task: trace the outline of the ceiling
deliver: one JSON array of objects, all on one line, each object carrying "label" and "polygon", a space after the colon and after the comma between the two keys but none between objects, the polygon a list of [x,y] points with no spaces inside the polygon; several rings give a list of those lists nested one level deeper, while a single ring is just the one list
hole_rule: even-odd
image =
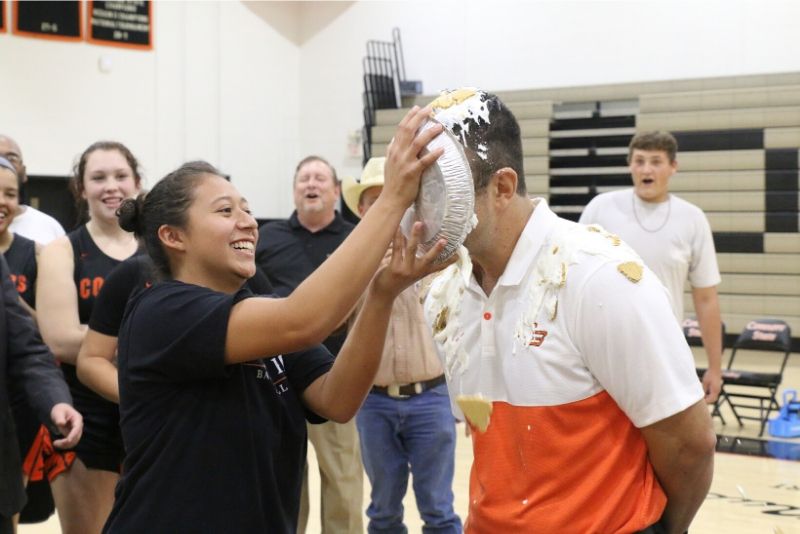
[{"label": "ceiling", "polygon": [[299,46],[303,44],[323,29],[356,2],[354,1],[242,1],[242,4],[286,38]]}]

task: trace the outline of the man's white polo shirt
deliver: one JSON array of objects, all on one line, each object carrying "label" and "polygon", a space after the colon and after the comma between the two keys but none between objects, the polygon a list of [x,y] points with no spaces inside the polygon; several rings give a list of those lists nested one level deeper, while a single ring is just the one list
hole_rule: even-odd
[{"label": "man's white polo shirt", "polygon": [[674,318],[665,288],[629,247],[601,229],[580,225],[558,218],[541,198],[538,202],[497,285],[488,298],[474,278],[467,256],[446,270],[433,284],[424,308],[445,368],[455,414],[461,415],[454,399],[462,395],[480,395],[492,402],[493,411],[486,433],[473,432],[474,462],[471,478],[469,531],[475,532],[632,532],[656,523],[666,502],[648,460],[646,447],[638,427],[646,426],[682,411],[702,398],[702,389],[694,371],[692,355]]}]

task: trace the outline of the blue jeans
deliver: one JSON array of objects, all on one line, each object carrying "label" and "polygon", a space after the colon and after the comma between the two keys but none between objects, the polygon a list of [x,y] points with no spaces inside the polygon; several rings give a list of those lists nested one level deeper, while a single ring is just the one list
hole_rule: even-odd
[{"label": "blue jeans", "polygon": [[461,519],[454,512],[452,486],[454,470],[454,456],[456,440],[455,420],[452,414],[446,384],[441,385],[407,399],[396,399],[377,393],[370,393],[356,418],[364,466],[371,484],[371,502],[366,512],[369,519],[368,530],[369,534],[386,533],[406,533],[407,529],[403,522],[403,499],[407,491],[409,474],[413,474],[413,487],[419,512],[424,524],[423,533],[462,533]]}]

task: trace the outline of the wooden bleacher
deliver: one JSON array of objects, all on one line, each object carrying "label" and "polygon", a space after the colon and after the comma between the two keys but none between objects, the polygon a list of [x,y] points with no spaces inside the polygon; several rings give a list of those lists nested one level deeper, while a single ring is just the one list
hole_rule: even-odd
[{"label": "wooden bleacher", "polygon": [[[626,160],[628,143],[634,132],[661,129],[672,131],[679,143],[679,172],[671,179],[671,192],[703,208],[712,227],[723,281],[719,286],[721,307],[729,338],[734,339],[748,321],[765,316],[785,320],[793,330],[793,351],[800,351],[800,134],[800,72],[775,74],[496,92],[519,119],[523,137],[526,179],[530,195],[547,197],[554,211],[575,221],[588,201],[598,193],[631,186]],[[372,155],[382,155],[404,110],[379,110],[373,133]],[[419,96],[404,105],[425,104],[435,96]],[[685,300],[686,314],[694,314],[688,287]]]}]

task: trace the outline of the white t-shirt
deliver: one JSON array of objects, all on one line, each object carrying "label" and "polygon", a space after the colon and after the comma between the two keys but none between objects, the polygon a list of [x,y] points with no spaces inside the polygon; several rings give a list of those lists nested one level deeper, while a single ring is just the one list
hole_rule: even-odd
[{"label": "white t-shirt", "polygon": [[56,219],[30,206],[26,206],[24,212],[15,216],[9,228],[14,233],[35,241],[44,245],[57,238],[65,235],[64,229]]},{"label": "white t-shirt", "polygon": [[[498,532],[522,531],[521,525],[538,525],[543,532],[616,532],[641,530],[659,518],[665,501],[648,461],[646,446],[639,430],[686,409],[704,397],[691,352],[673,315],[665,288],[630,247],[608,233],[558,218],[540,198],[496,286],[488,298],[474,277],[469,257],[461,249],[458,263],[448,268],[434,281],[425,303],[425,314],[444,366],[454,411],[462,419],[457,403],[459,396],[479,396],[493,404],[487,431],[473,433],[474,459],[470,493],[470,518],[477,531]],[[604,503],[589,513],[582,502]]]},{"label": "white t-shirt", "polygon": [[661,203],[650,203],[642,201],[631,188],[602,194],[592,199],[581,215],[580,222],[584,224],[598,224],[608,231],[616,234],[639,254],[649,268],[653,270],[669,291],[673,310],[678,321],[682,322],[684,318],[683,296],[684,284],[687,279],[693,288],[704,288],[718,285],[721,281],[712,234],[708,221],[700,208],[674,195],[669,195],[669,200]]}]

